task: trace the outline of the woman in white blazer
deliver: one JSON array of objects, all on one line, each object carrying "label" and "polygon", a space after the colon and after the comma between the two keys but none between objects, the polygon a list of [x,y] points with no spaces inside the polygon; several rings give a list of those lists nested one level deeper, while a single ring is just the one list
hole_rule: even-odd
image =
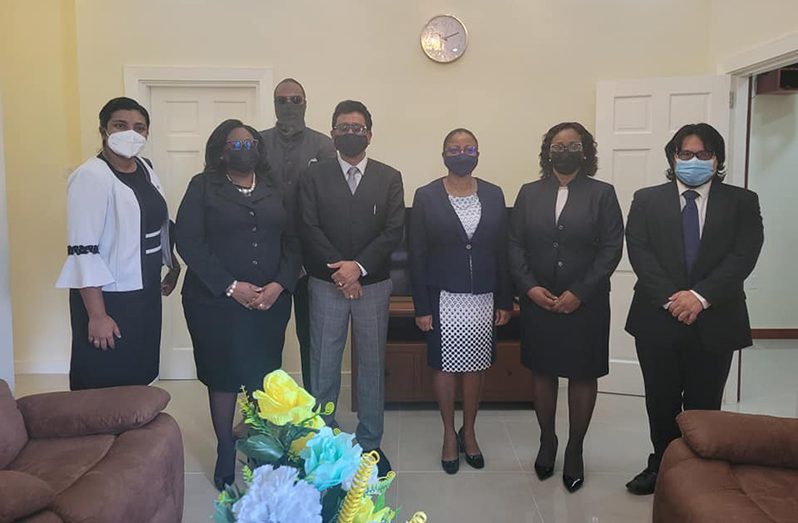
[{"label": "woman in white blazer", "polygon": [[[147,139],[150,121],[148,111],[134,100],[122,97],[110,100],[99,113],[102,151],[77,168],[69,177],[67,195],[67,223],[68,235],[67,258],[56,286],[70,289],[70,309],[72,332],[70,386],[71,390],[150,383],[158,376],[161,326],[161,295],[169,295],[175,287],[180,270],[171,253],[168,212],[160,182],[149,161],[138,156]],[[171,269],[161,282],[162,264]]]}]

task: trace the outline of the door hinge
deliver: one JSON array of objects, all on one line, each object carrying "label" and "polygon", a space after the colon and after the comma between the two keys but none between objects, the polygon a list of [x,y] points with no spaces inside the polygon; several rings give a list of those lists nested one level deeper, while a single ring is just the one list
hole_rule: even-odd
[{"label": "door hinge", "polygon": [[732,109],[734,108],[734,103],[735,95],[734,91],[729,91],[729,108]]}]

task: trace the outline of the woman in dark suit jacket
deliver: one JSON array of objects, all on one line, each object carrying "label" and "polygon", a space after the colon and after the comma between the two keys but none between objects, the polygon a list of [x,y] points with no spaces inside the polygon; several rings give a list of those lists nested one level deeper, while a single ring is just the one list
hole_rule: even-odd
[{"label": "woman in dark suit jacket", "polygon": [[584,481],[583,442],[596,401],[597,378],[607,374],[610,314],[609,301],[610,277],[622,257],[623,225],[621,212],[613,186],[592,178],[597,170],[596,146],[592,135],[581,124],[569,122],[556,125],[546,133],[540,152],[541,180],[523,185],[515,203],[510,230],[510,261],[512,273],[521,298],[522,355],[524,363],[534,374],[535,410],[541,428],[540,447],[534,468],[540,480],[552,476],[557,450],[555,424],[558,378],[565,377],[569,379],[569,439],[565,454],[563,481],[570,492],[580,489]]},{"label": "woman in dark suit jacket", "polygon": [[292,221],[282,196],[271,181],[264,147],[256,130],[237,120],[226,120],[213,131],[206,146],[205,169],[191,180],[178,212],[176,226],[177,250],[189,266],[182,291],[185,317],[193,345],[198,377],[208,387],[212,419],[218,443],[214,482],[219,489],[234,481],[235,450],[232,429],[237,393],[242,385],[249,393],[261,387],[264,375],[280,367],[286,325],[290,316],[290,297],[299,273],[298,240],[293,231]]},{"label": "woman in dark suit jacket", "polygon": [[[506,212],[504,196],[499,187],[471,176],[479,156],[477,138],[467,129],[454,129],[444,139],[443,159],[449,174],[417,190],[412,209],[409,236],[411,281],[417,325],[426,335],[428,346],[428,365],[435,369],[434,386],[444,426],[442,468],[452,475],[459,469],[459,452],[464,452],[468,463],[475,468],[484,468],[484,460],[477,443],[474,428],[484,373],[495,359],[495,326],[508,323],[512,306],[512,293],[506,254]],[[463,427],[455,433],[454,416],[455,387],[458,374],[463,378]]]}]

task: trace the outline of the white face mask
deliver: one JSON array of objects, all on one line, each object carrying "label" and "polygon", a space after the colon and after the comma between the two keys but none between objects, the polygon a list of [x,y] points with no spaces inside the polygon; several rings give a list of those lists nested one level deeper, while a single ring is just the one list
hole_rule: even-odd
[{"label": "white face mask", "polygon": [[133,130],[127,130],[108,135],[107,142],[109,147],[114,153],[127,158],[131,158],[137,155],[145,145],[147,140],[144,136]]}]

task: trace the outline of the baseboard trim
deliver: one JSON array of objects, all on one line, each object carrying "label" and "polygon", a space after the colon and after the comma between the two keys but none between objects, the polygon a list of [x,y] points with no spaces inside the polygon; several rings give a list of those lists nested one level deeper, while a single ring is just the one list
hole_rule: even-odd
[{"label": "baseboard trim", "polygon": [[69,371],[69,360],[15,360],[14,365],[15,374],[67,374]]},{"label": "baseboard trim", "polygon": [[752,329],[752,339],[798,339],[798,328],[778,328],[774,329]]}]

